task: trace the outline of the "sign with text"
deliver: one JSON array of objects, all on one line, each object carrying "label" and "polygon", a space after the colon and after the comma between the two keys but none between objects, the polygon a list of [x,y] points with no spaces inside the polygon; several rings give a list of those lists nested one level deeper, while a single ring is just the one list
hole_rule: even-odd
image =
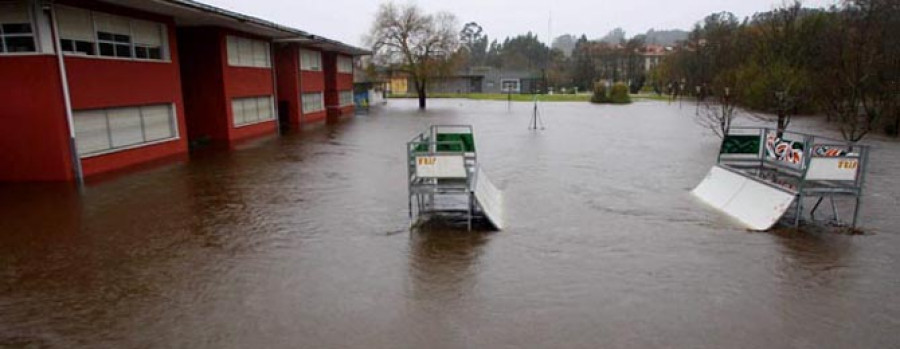
[{"label": "sign with text", "polygon": [[810,162],[809,168],[806,175],[806,180],[824,180],[847,181],[852,181],[856,179],[859,166],[859,159],[855,158],[837,157],[813,157]]},{"label": "sign with text", "polygon": [[467,178],[463,155],[433,155],[431,156],[416,156],[416,176],[424,178]]}]

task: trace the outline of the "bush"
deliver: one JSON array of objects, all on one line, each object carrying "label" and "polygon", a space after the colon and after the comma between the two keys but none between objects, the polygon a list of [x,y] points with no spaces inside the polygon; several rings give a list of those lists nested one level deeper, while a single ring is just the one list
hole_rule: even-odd
[{"label": "bush", "polygon": [[593,89],[593,94],[591,98],[591,103],[608,103],[610,102],[607,96],[606,89],[603,84],[599,83],[595,83]]},{"label": "bush", "polygon": [[884,128],[885,135],[886,134],[890,136],[897,137],[898,137],[898,133],[900,133],[900,129],[899,131],[896,126],[892,124],[886,124]]},{"label": "bush", "polygon": [[612,88],[609,95],[608,100],[609,103],[618,104],[627,104],[631,103],[628,86],[622,83],[616,83]]}]

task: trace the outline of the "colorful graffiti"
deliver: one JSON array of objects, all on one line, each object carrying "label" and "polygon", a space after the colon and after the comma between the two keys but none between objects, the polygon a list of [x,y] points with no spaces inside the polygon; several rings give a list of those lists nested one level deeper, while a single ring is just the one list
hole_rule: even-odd
[{"label": "colorful graffiti", "polygon": [[818,146],[814,149],[814,153],[816,157],[837,157],[847,155],[847,149],[838,148],[831,146]]},{"label": "colorful graffiti", "polygon": [[776,132],[772,131],[767,133],[766,140],[766,153],[767,157],[795,165],[800,165],[803,161],[803,151],[804,146],[802,142],[797,142],[781,138],[778,138]]}]

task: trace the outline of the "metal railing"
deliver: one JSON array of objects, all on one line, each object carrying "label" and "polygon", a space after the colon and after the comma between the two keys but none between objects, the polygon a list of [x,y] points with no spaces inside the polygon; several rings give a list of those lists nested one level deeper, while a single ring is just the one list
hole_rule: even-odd
[{"label": "metal railing", "polygon": [[[474,187],[475,175],[477,167],[477,154],[474,150],[474,131],[471,125],[433,125],[425,132],[419,134],[408,141],[406,147],[407,152],[409,215],[411,220],[423,213],[436,213],[435,195],[465,195],[467,204],[465,210],[468,220],[468,227],[471,228],[475,207],[472,191]],[[461,156],[465,172],[465,178],[446,178],[422,177],[417,174],[417,158],[433,156]],[[469,135],[472,144],[468,145],[462,140],[438,140],[441,134],[462,134]]]},{"label": "metal railing", "polygon": [[810,212],[811,219],[815,221],[815,213],[825,198],[830,200],[835,221],[840,221],[834,202],[834,196],[851,196],[855,201],[852,220],[850,226],[855,228],[857,224],[870,147],[811,134],[789,131],[780,132],[776,129],[763,127],[732,127],[723,139],[717,159],[718,165],[736,170],[765,184],[775,186],[788,191],[797,196],[794,226],[799,225],[803,210],[803,198],[810,197],[818,199]]}]

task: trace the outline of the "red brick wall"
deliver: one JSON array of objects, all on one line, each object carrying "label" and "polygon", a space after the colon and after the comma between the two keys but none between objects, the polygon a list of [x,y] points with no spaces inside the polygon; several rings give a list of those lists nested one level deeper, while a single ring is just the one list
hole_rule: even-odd
[{"label": "red brick wall", "polygon": [[[86,176],[125,168],[149,161],[186,153],[185,125],[174,23],[172,19],[94,1],[60,1],[60,3],[102,12],[163,23],[167,25],[171,62],[143,62],[95,57],[81,57],[67,56],[65,60],[72,106],[75,111],[89,109],[156,104],[174,104],[181,139],[154,145],[130,149],[83,159],[82,166]],[[3,96],[4,107],[0,115],[15,133],[0,138],[0,169],[0,181],[65,181],[74,178],[71,162],[72,152],[69,143],[69,134],[57,62],[55,55],[0,56],[0,90],[7,91]]]},{"label": "red brick wall", "polygon": [[133,11],[117,12],[110,7],[104,6],[106,12],[162,22],[167,24],[170,62],[145,62],[126,60],[79,57],[65,57],[73,110],[131,106],[157,104],[173,104],[178,126],[179,139],[168,142],[125,150],[81,159],[85,176],[93,175],[134,166],[142,163],[187,153],[187,141],[184,104],[182,99],[181,82],[179,67],[179,52],[174,27],[174,23],[171,19],[163,20],[155,16],[145,16]]},{"label": "red brick wall", "polygon": [[339,95],[341,91],[353,90],[353,73],[339,73],[337,70],[337,59],[340,55],[334,52],[325,52],[323,55],[323,62],[325,78],[325,98],[328,118],[334,120],[341,116],[352,114],[354,109],[352,106],[340,107],[340,99]]},{"label": "red brick wall", "polygon": [[224,97],[224,82],[222,74],[223,57],[217,53],[222,49],[218,43],[219,31],[215,28],[185,28],[178,31],[179,47],[181,54],[181,69],[187,128],[187,134],[190,141],[209,140],[227,143],[229,138],[228,131],[226,101]]},{"label": "red brick wall", "polygon": [[[326,86],[324,69],[323,65],[323,71],[302,71],[300,80],[301,82],[301,91],[307,93],[316,92],[323,93],[324,97],[326,90]],[[326,121],[327,113],[326,109],[321,111],[304,115],[303,118],[304,122],[308,124]],[[325,55],[322,53],[323,64],[324,66]],[[327,102],[323,99],[323,103],[327,106]],[[318,50],[307,48],[308,50],[318,51]]]},{"label": "red brick wall", "polygon": [[287,122],[291,128],[299,128],[301,119],[301,115],[299,75],[299,51],[295,45],[280,45],[276,50],[276,77],[277,83],[279,108],[286,106],[286,110],[279,110],[279,113],[287,115],[288,120]]},{"label": "red brick wall", "polygon": [[3,126],[0,130],[0,181],[66,181],[75,177],[72,168],[68,129],[58,67],[55,55],[30,55],[28,56],[0,56],[0,91],[4,91],[0,96],[0,122]]},{"label": "red brick wall", "polygon": [[188,122],[192,140],[206,138],[218,143],[232,144],[241,140],[276,132],[276,120],[246,126],[234,127],[231,104],[232,98],[252,97],[274,94],[273,68],[233,67],[228,65],[227,54],[227,35],[261,39],[253,36],[217,27],[193,27],[180,29],[179,36],[184,57],[182,66]]},{"label": "red brick wall", "polygon": [[229,138],[232,143],[249,138],[276,133],[276,120],[249,125],[234,127],[231,106],[232,98],[253,97],[267,95],[274,95],[273,68],[238,67],[228,66],[227,61],[227,35],[241,36],[258,39],[258,38],[240,33],[223,30],[220,38],[221,54],[223,59],[226,106],[228,110],[227,120],[230,130]]}]

